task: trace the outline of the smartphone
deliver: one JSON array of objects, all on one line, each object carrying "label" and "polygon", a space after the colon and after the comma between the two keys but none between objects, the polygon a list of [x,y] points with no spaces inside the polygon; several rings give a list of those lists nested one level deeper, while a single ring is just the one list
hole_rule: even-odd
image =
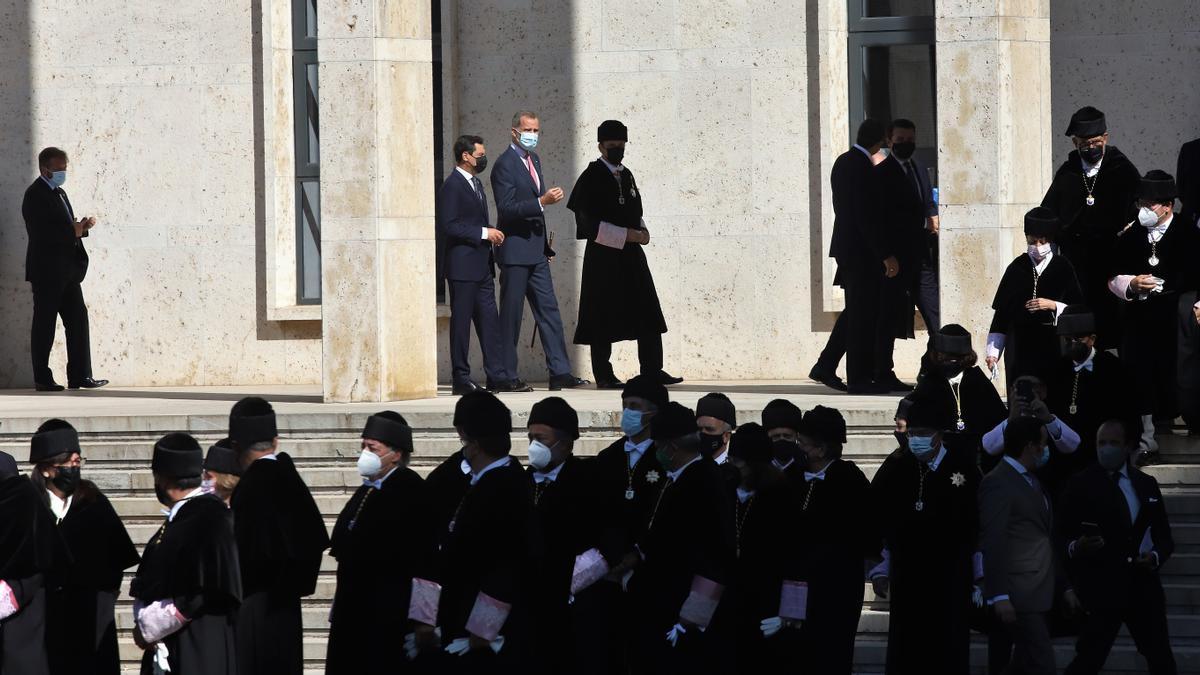
[{"label": "smartphone", "polygon": [[1082,521],[1081,523],[1082,535],[1088,537],[1096,538],[1102,536],[1100,528],[1097,523]]},{"label": "smartphone", "polygon": [[1034,401],[1036,397],[1034,391],[1033,381],[1026,379],[1022,379],[1017,382],[1015,388],[1016,395],[1028,403]]}]

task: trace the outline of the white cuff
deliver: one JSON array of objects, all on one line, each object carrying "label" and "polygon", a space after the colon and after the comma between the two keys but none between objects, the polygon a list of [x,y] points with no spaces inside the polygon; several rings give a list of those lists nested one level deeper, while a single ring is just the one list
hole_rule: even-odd
[{"label": "white cuff", "polygon": [[1108,281],[1108,288],[1116,296],[1125,301],[1129,301],[1131,299],[1126,295],[1130,284],[1135,275],[1116,275]]},{"label": "white cuff", "polygon": [[0,580],[0,621],[6,619],[16,613],[20,607],[14,592],[6,582]]},{"label": "white cuff", "polygon": [[1004,419],[991,430],[986,433],[981,440],[982,447],[989,456],[998,456],[1002,454],[1004,446],[1003,439],[1004,430],[1007,425],[1007,419]]},{"label": "white cuff", "polygon": [[881,550],[881,562],[872,568],[867,575],[868,580],[873,581],[875,578],[883,576],[890,576],[890,551],[887,547]]},{"label": "white cuff", "polygon": [[1062,440],[1063,434],[1063,426],[1056,416],[1052,416],[1052,420],[1044,425],[1051,439],[1057,441]]},{"label": "white cuff", "polygon": [[989,333],[987,337],[986,348],[986,356],[999,359],[1004,349],[1006,341],[1006,335],[1002,333]]},{"label": "white cuff", "polygon": [[623,249],[626,243],[628,236],[628,229],[614,225],[606,221],[600,221],[598,231],[595,240],[597,244],[611,248],[618,249]]},{"label": "white cuff", "polygon": [[1056,306],[1055,310],[1054,321],[1054,325],[1056,325],[1059,318],[1068,306],[1065,303],[1054,301]]},{"label": "white cuff", "polygon": [[482,240],[487,240],[488,238],[488,227],[484,227],[480,229],[482,230],[481,237]]},{"label": "white cuff", "polygon": [[136,616],[138,628],[140,629],[144,642],[148,644],[156,643],[181,629],[189,621],[176,608],[173,602],[159,600],[152,603],[141,609]]},{"label": "white cuff", "polygon": [[1010,596],[1007,594],[1002,594],[994,597],[988,600],[987,603],[989,605],[993,605],[999,602],[1004,601],[1010,600]]}]

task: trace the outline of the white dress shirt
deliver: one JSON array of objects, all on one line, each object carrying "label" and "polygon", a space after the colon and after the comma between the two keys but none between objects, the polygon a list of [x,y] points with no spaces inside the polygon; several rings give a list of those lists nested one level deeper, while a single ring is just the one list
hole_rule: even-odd
[{"label": "white dress shirt", "polygon": [[50,508],[57,520],[61,522],[65,517],[71,506],[73,499],[73,495],[69,495],[64,499],[58,497],[53,491],[47,490]]},{"label": "white dress shirt", "polygon": [[475,485],[485,474],[494,469],[505,466],[509,463],[510,458],[506,456],[492,462],[477,473],[473,473],[471,477],[470,485]]},{"label": "white dress shirt", "polygon": [[[461,167],[456,166],[456,170],[464,177],[471,186],[473,193],[475,190],[475,183],[476,177]],[[486,240],[488,237],[487,228],[485,225],[482,229],[481,238]],[[482,199],[486,199],[486,198],[481,191],[476,195]]]},{"label": "white dress shirt", "polygon": [[533,476],[535,483],[540,484],[544,482],[555,482],[565,463],[565,461],[548,472],[543,473],[535,470]]},{"label": "white dress shirt", "polygon": [[1074,369],[1077,373],[1085,369],[1091,372],[1094,366],[1093,362],[1096,351],[1093,346],[1087,358],[1082,362],[1074,365]]},{"label": "white dress shirt", "polygon": [[[167,513],[169,522],[172,521],[184,504],[191,499],[205,494],[203,488],[197,488],[178,501],[174,503]],[[271,459],[275,459],[273,455]]]},{"label": "white dress shirt", "polygon": [[682,473],[689,467],[701,459],[701,456],[698,455],[676,470],[667,472],[667,477],[670,482],[675,482]]},{"label": "white dress shirt", "polygon": [[392,475],[399,466],[400,465],[396,465],[381,478],[374,480],[366,478],[363,479],[363,485],[372,487],[376,490],[380,490],[382,488],[382,484]]},{"label": "white dress shirt", "polygon": [[652,439],[647,439],[639,443],[635,443],[628,439],[625,440],[625,450],[628,460],[628,466],[631,470],[638,463],[653,441]]},{"label": "white dress shirt", "polygon": [[739,486],[736,490],[737,498],[740,503],[745,503],[751,498],[755,496],[756,492],[755,490],[747,490]]}]

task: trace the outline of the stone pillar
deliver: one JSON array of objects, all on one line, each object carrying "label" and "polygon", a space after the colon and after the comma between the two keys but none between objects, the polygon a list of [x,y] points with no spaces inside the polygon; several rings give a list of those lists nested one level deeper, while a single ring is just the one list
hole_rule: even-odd
[{"label": "stone pillar", "polygon": [[433,144],[430,4],[425,0],[322,0],[318,3],[321,190],[323,390],[325,401],[381,401],[431,397],[436,394],[436,339]]},{"label": "stone pillar", "polygon": [[960,323],[971,331],[982,364],[984,343],[992,313],[991,302],[1004,269],[1023,246],[1023,213],[1039,203],[1052,178],[1049,0],[936,0],[937,115],[939,120],[940,252],[942,323]]}]

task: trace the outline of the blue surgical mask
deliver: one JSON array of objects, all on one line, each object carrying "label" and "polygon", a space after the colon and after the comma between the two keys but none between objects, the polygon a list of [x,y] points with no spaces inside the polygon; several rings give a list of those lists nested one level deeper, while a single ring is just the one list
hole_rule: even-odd
[{"label": "blue surgical mask", "polygon": [[55,188],[59,188],[66,182],[67,173],[64,169],[59,171],[54,171],[48,180]]},{"label": "blue surgical mask", "polygon": [[1042,453],[1036,462],[1036,467],[1040,469],[1041,468],[1047,465],[1050,459],[1051,452],[1048,445],[1043,447]]},{"label": "blue surgical mask", "polygon": [[519,135],[519,143],[521,147],[528,151],[532,151],[537,147],[539,135],[534,132],[521,132]]},{"label": "blue surgical mask", "polygon": [[931,457],[935,451],[933,444],[933,436],[922,436],[912,435],[908,437],[908,447],[916,458],[923,461]]},{"label": "blue surgical mask", "polygon": [[635,436],[644,430],[646,425],[643,411],[632,410],[627,408],[622,410],[621,427],[624,434],[629,437]]}]

